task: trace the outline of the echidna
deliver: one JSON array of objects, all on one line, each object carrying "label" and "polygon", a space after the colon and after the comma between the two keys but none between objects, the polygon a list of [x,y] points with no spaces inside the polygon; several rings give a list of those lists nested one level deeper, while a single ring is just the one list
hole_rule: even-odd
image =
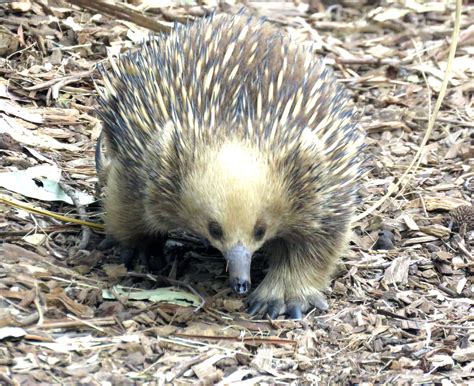
[{"label": "echidna", "polygon": [[445,225],[454,231],[459,231],[461,227],[465,224],[466,230],[468,232],[474,230],[474,205],[462,205],[450,211],[447,216],[443,220],[443,224]]},{"label": "echidna", "polygon": [[126,248],[142,248],[149,240],[158,239],[171,230],[183,229],[207,238],[213,246],[220,250],[227,261],[231,286],[236,293],[245,294],[250,290],[250,266],[254,251],[261,250],[270,258],[270,268],[264,279],[248,298],[249,313],[266,313],[273,318],[285,313],[293,318],[301,318],[303,312],[313,307],[327,309],[327,303],[321,291],[327,284],[337,260],[347,245],[355,203],[355,193],[361,172],[362,133],[358,128],[348,97],[331,72],[315,55],[310,47],[299,46],[275,27],[264,20],[240,14],[235,16],[212,16],[185,26],[177,26],[170,34],[153,37],[136,52],[125,55],[114,65],[112,75],[101,70],[105,87],[99,91],[100,115],[103,121],[103,134],[107,150],[107,167],[102,169],[106,187],[105,207],[107,232]]}]

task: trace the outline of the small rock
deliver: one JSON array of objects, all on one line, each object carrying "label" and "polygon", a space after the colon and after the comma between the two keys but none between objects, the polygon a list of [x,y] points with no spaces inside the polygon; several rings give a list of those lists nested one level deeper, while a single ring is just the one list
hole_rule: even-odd
[{"label": "small rock", "polygon": [[375,250],[389,250],[394,248],[394,244],[393,242],[394,238],[394,234],[391,232],[387,230],[383,230],[378,233],[378,239],[374,245],[373,248]]}]

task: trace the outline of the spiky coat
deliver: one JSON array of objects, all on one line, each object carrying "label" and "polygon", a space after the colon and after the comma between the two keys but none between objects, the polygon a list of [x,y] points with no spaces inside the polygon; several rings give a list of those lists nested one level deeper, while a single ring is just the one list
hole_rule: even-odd
[{"label": "spiky coat", "polygon": [[[207,236],[201,205],[222,219],[229,240],[245,240],[251,250],[263,248],[271,260],[270,271],[249,299],[253,312],[266,310],[273,316],[286,311],[295,316],[312,306],[326,307],[320,291],[326,286],[338,258],[347,245],[357,183],[361,171],[359,155],[363,140],[344,90],[337,84],[331,72],[315,56],[310,48],[298,46],[269,23],[243,15],[206,18],[187,26],[177,26],[169,36],[159,36],[146,43],[138,52],[124,56],[114,65],[112,75],[102,71],[105,87],[100,90],[99,100],[109,163],[106,175],[107,196],[105,202],[107,230],[125,246],[134,246],[145,238],[177,228],[184,228]],[[266,220],[268,227],[265,238],[260,242],[247,238],[245,230],[254,224],[242,224],[255,213]],[[224,251],[228,244],[216,241],[213,245]],[[244,166],[236,167],[227,159],[234,159]]]}]

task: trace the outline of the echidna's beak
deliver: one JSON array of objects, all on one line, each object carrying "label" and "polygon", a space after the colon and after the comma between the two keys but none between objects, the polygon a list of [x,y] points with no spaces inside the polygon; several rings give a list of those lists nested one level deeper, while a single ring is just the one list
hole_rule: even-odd
[{"label": "echidna's beak", "polygon": [[248,249],[241,244],[237,244],[224,253],[224,257],[226,258],[228,264],[230,285],[235,294],[244,295],[249,292],[251,284],[250,277],[250,270],[252,254]]}]

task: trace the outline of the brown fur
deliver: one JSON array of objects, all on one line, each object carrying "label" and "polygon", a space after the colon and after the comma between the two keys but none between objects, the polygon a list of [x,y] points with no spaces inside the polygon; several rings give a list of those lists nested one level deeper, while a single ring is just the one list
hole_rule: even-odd
[{"label": "brown fur", "polygon": [[[106,175],[106,196],[105,203],[107,231],[125,246],[133,247],[144,238],[179,228],[203,235],[224,254],[237,243],[242,244],[252,253],[263,247],[271,262],[267,276],[250,297],[250,303],[263,310],[276,304],[279,312],[285,312],[296,303],[306,310],[313,306],[326,307],[321,292],[328,282],[338,258],[347,246],[354,203],[354,194],[360,172],[359,154],[363,138],[356,127],[348,99],[331,74],[310,51],[299,47],[269,24],[242,16],[218,17],[193,24],[147,45],[139,54],[140,62],[136,64],[134,57],[125,57],[115,65],[114,76],[104,74],[105,88],[100,97],[109,164]],[[208,230],[209,221],[215,221],[223,228],[223,240],[213,239]],[[265,224],[265,235],[260,241],[255,238],[257,224]]]}]

